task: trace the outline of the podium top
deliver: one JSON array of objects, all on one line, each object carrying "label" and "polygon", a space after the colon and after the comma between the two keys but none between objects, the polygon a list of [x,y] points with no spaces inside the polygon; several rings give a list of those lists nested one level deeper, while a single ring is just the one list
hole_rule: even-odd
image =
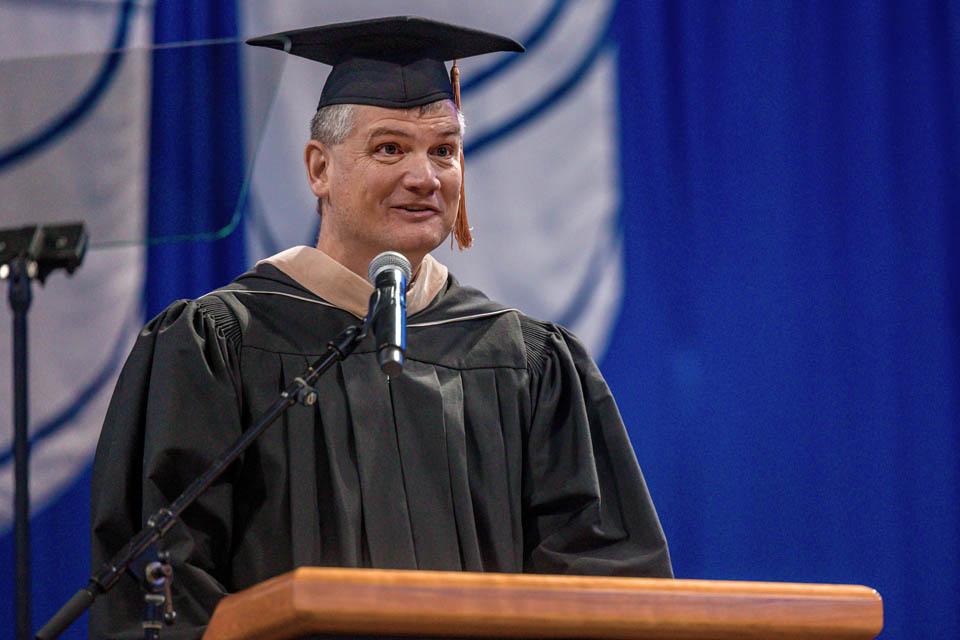
[{"label": "podium top", "polygon": [[237,640],[249,638],[295,638],[310,634],[338,634],[534,638],[803,638],[875,638],[882,628],[882,600],[869,586],[533,575],[359,569],[301,568],[225,598],[217,607],[204,638],[218,640]]}]

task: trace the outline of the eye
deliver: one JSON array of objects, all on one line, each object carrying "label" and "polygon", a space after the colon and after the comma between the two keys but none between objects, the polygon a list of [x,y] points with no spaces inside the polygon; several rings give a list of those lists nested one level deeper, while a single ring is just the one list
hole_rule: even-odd
[{"label": "eye", "polygon": [[440,157],[445,158],[454,156],[454,146],[446,144],[448,145],[442,145],[436,149],[435,153]]},{"label": "eye", "polygon": [[387,155],[395,155],[400,154],[401,150],[399,145],[395,143],[384,143],[377,146],[377,152],[386,154]]}]

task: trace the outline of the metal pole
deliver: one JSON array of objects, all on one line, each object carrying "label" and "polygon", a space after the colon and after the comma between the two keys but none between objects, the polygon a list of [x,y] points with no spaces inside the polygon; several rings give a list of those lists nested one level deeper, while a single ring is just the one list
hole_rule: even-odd
[{"label": "metal pole", "polygon": [[15,465],[15,495],[14,500],[16,572],[16,639],[27,640],[32,639],[31,602],[29,515],[29,463],[27,347],[27,314],[32,300],[30,271],[36,271],[36,264],[24,258],[16,258],[10,263],[9,300],[13,315],[14,443]]}]

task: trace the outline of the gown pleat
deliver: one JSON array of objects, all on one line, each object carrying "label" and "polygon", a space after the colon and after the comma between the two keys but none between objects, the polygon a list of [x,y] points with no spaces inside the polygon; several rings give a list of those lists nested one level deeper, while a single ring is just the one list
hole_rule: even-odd
[{"label": "gown pleat", "polygon": [[[388,384],[379,368],[370,364],[374,354],[355,354],[342,363],[350,422],[356,444],[362,502],[364,540],[368,546],[372,565],[383,568],[416,569],[416,558],[409,504],[400,461],[399,445]],[[321,414],[327,407],[320,406]]]},{"label": "gown pleat", "polygon": [[452,495],[452,514],[456,522],[457,533],[460,545],[459,549],[463,568],[472,571],[482,570],[479,548],[480,544],[477,535],[469,486],[469,478],[466,460],[464,397],[461,372],[453,369],[437,367],[438,388],[442,397],[442,411],[445,434],[446,459]]},{"label": "gown pleat", "polygon": [[319,380],[315,388],[318,393],[313,428],[319,432],[318,444],[323,453],[319,458],[324,463],[316,469],[316,482],[320,490],[320,501],[311,507],[320,513],[321,527],[319,534],[323,541],[323,553],[312,562],[317,565],[354,567],[369,566],[365,544],[363,540],[361,482],[353,428],[344,394],[344,375],[339,363],[333,370]]},{"label": "gown pleat", "polygon": [[518,543],[522,538],[519,521],[515,519],[509,506],[520,495],[519,478],[510,470],[520,468],[509,461],[505,440],[500,402],[495,412],[489,409],[491,398],[498,398],[496,371],[492,369],[478,369],[462,373],[465,415],[469,416],[471,428],[464,432],[464,463],[466,467],[461,475],[463,488],[471,490],[468,494],[471,536],[476,540],[478,531],[491,543],[483,546],[476,544],[479,555],[476,567],[497,567],[503,572],[522,565],[521,557],[522,547]]},{"label": "gown pleat", "polygon": [[[316,483],[298,483],[291,481],[288,486],[290,511],[289,516],[291,529],[302,533],[293,537],[291,541],[292,560],[295,566],[310,565],[322,556],[320,529],[320,520],[318,488],[323,485]],[[285,449],[290,478],[311,477],[318,473],[318,451],[314,408],[295,404],[284,415],[283,420],[285,427],[282,431],[285,438]],[[282,355],[281,362],[285,387],[306,369],[307,363],[303,356]]]},{"label": "gown pleat", "polygon": [[447,459],[446,431],[449,427],[445,421],[446,398],[442,394],[436,368],[430,365],[408,360],[403,375],[391,380],[390,385],[403,474],[410,512],[417,562],[416,569],[458,570],[462,568],[456,523],[454,518],[450,479],[447,473],[437,473],[438,465]]}]

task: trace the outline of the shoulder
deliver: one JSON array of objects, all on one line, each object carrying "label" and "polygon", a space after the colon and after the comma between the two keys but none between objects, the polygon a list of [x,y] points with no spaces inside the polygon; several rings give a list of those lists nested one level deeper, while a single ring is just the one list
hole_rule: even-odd
[{"label": "shoulder", "polygon": [[242,342],[243,334],[255,309],[251,303],[257,298],[246,294],[262,290],[270,292],[285,291],[291,294],[309,293],[294,290],[293,286],[285,286],[278,280],[261,277],[253,270],[239,276],[228,284],[194,299],[181,299],[174,301],[147,322],[140,336],[173,337],[178,335],[191,334],[201,337],[213,334],[239,346]]},{"label": "shoulder", "polygon": [[447,333],[456,333],[461,340],[472,343],[471,353],[477,358],[495,352],[506,355],[515,368],[524,368],[537,375],[541,373],[548,360],[572,351],[586,353],[579,341],[571,332],[557,324],[532,317],[521,310],[490,299],[481,290],[461,284],[451,273],[446,287],[429,308],[411,318],[410,327],[416,328],[427,325],[447,326]]},{"label": "shoulder", "polygon": [[247,317],[244,306],[233,293],[237,288],[234,283],[208,293],[195,299],[180,299],[173,302],[146,323],[141,335],[154,333],[158,335],[175,334],[185,331],[201,336],[212,333],[231,342],[240,344],[242,337],[242,326],[241,319]]},{"label": "shoulder", "polygon": [[358,322],[355,317],[325,301],[273,266],[261,264],[254,269],[238,276],[234,281],[191,302],[205,318],[213,322],[217,332],[238,341],[243,347],[275,352],[304,353],[320,353],[325,349],[326,341],[339,333],[345,326]]},{"label": "shoulder", "polygon": [[202,345],[211,342],[216,342],[232,351],[238,351],[242,344],[242,329],[237,315],[222,298],[212,294],[208,294],[194,300],[184,299],[174,301],[163,310],[147,322],[141,331],[134,347],[134,352],[147,350],[152,353],[157,351],[170,352],[182,351],[186,344]]},{"label": "shoulder", "polygon": [[533,318],[521,313],[518,318],[523,338],[528,369],[539,378],[549,368],[565,368],[569,366],[570,370],[595,369],[596,366],[586,348],[576,336],[564,326],[554,323]]},{"label": "shoulder", "polygon": [[218,307],[218,301],[227,307],[243,324],[252,315],[263,309],[270,311],[277,305],[288,304],[303,306],[316,305],[322,302],[317,296],[275,267],[268,264],[261,264],[240,275],[228,284],[204,295],[196,300],[198,304]]}]

